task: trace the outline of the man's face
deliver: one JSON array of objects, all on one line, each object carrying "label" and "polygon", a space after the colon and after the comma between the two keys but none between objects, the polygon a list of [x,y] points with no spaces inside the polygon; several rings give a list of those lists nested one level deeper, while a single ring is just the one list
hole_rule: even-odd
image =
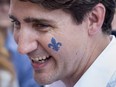
[{"label": "man's face", "polygon": [[86,24],[84,21],[82,24],[78,25],[72,20],[72,16],[69,14],[61,10],[55,10],[51,11],[33,3],[27,2],[23,2],[16,0],[12,0],[9,13],[10,17],[13,21],[14,25],[14,36],[17,43],[19,52],[23,54],[27,54],[32,61],[32,65],[34,69],[35,73],[35,79],[36,79],[38,83],[45,84],[51,83],[57,80],[60,80],[71,79],[75,74],[78,70],[79,66],[81,69],[81,62],[86,48],[87,40],[87,30],[84,28],[88,26]]}]

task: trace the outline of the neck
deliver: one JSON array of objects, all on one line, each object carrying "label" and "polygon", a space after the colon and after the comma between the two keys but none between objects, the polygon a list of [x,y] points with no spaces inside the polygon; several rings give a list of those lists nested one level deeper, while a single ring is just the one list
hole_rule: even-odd
[{"label": "neck", "polygon": [[88,43],[87,49],[86,49],[84,53],[85,53],[83,56],[82,60],[76,72],[71,75],[73,76],[68,76],[70,77],[65,79],[67,80],[64,80],[64,82],[66,86],[67,87],[73,87],[76,83],[86,71],[92,64],[103,51],[107,46],[110,42],[110,37],[108,36],[103,36],[103,38],[98,38],[95,40],[94,38],[91,42],[93,43]]}]

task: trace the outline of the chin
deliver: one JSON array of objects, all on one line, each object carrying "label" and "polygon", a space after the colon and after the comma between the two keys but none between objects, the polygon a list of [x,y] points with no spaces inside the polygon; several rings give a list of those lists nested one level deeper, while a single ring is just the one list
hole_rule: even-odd
[{"label": "chin", "polygon": [[52,83],[56,81],[55,77],[52,75],[50,75],[46,74],[48,75],[44,75],[36,73],[34,74],[34,78],[38,84],[43,85],[47,85]]}]

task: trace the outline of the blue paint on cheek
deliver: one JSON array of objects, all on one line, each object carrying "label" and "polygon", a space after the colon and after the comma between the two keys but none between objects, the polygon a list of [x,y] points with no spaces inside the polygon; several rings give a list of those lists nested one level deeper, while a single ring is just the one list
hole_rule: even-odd
[{"label": "blue paint on cheek", "polygon": [[54,49],[52,50],[58,51],[62,45],[59,41],[58,43],[52,36],[51,43],[48,44],[48,47]]}]

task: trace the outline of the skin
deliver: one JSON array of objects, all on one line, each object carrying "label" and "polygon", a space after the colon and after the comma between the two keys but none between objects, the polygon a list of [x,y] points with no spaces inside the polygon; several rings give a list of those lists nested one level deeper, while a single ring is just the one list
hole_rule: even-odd
[{"label": "skin", "polygon": [[[35,74],[35,78],[39,84],[49,84],[53,82],[58,80],[62,80],[65,84],[68,87],[73,87],[74,85],[83,74],[89,67],[108,44],[110,41],[110,39],[108,35],[104,35],[101,30],[101,27],[103,23],[105,13],[105,9],[103,5],[102,4],[98,4],[88,15],[81,24],[78,25],[72,18],[70,14],[63,11],[61,9],[50,11],[39,5],[37,5],[33,3],[27,2],[23,2],[16,0],[11,0],[11,4],[9,12],[10,17],[13,21],[14,25],[14,37],[18,45],[18,51],[23,54],[27,54],[31,59],[31,57],[52,56],[49,60],[45,62],[37,69],[34,68]],[[53,38],[57,41],[55,42],[60,42],[62,45],[58,51],[56,51],[48,47],[49,46],[47,45],[51,43],[52,38]],[[49,25],[50,26],[42,26],[39,24],[36,26],[32,26],[35,24],[31,21],[29,22],[30,17],[32,19],[37,19],[41,23]]]}]

